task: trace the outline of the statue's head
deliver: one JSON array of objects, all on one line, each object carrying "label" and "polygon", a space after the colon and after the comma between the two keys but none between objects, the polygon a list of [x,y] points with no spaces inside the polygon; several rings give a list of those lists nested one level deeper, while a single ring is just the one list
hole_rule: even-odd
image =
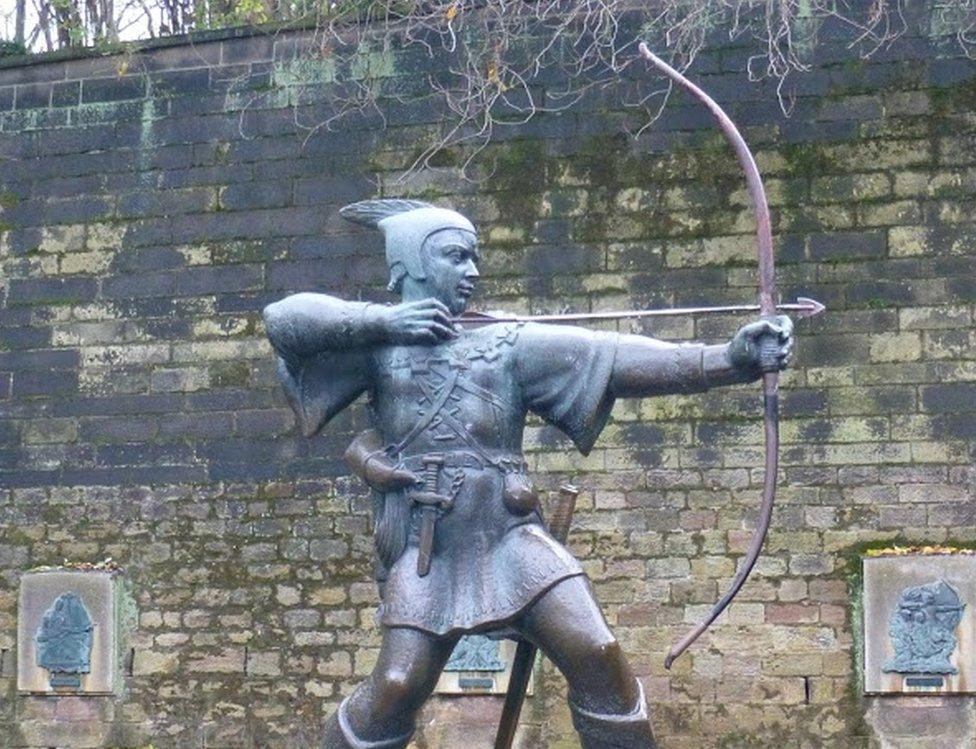
[{"label": "statue's head", "polygon": [[422,291],[423,295],[440,299],[455,315],[465,310],[478,276],[477,263],[479,259],[476,230],[469,220],[457,212],[419,201],[395,199],[380,199],[355,203],[341,209],[340,214],[350,221],[380,229],[385,235],[386,256],[390,274],[388,289],[401,294],[408,285]]}]

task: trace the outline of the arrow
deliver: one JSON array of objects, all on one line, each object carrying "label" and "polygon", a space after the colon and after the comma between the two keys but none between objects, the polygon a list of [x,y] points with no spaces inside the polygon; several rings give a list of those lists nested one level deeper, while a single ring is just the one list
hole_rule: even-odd
[{"label": "arrow", "polygon": [[[524,322],[565,323],[598,320],[634,319],[640,318],[708,314],[758,312],[762,309],[757,304],[696,307],[684,307],[646,310],[612,311],[605,312],[527,315],[497,315],[475,312],[466,312],[452,319],[454,323],[465,325],[482,325],[506,322]],[[824,311],[826,307],[821,303],[810,298],[798,297],[795,303],[788,303],[776,305],[777,312],[794,312],[800,318],[812,317]]]}]

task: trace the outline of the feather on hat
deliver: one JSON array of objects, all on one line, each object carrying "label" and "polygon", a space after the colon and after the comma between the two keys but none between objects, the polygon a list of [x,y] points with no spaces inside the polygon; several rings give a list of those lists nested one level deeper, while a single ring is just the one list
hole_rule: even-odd
[{"label": "feather on hat", "polygon": [[434,207],[432,204],[417,200],[401,199],[391,199],[362,200],[361,201],[342,207],[339,212],[342,217],[354,223],[373,228],[377,228],[379,221],[394,215],[417,209]]}]

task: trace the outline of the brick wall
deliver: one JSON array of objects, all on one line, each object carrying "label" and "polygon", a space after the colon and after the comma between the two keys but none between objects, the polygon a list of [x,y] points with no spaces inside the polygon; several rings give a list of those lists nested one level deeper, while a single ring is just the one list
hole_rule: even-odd
[{"label": "brick wall", "polygon": [[[624,132],[640,120],[622,105],[636,81],[589,96],[571,110],[505,129],[472,163],[479,182],[461,180],[454,165],[468,154],[449,149],[431,167],[400,180],[403,169],[443,127],[412,61],[381,57],[372,69],[383,91],[413,91],[414,100],[385,100],[386,127],[372,114],[309,132],[330,114],[324,65],[295,59],[301,34],[213,39],[126,55],[0,66],[0,733],[6,746],[307,747],[315,744],[324,714],[370,670],[377,647],[365,488],[347,476],[337,457],[365,419],[354,409],[313,440],[301,439],[277,384],[259,313],[266,303],[303,288],[385,300],[380,240],[338,219],[341,204],[381,194],[422,196],[472,215],[485,241],[481,306],[536,311],[749,301],[756,295],[752,220],[738,167],[698,106],[678,97],[659,122],[635,140]],[[824,300],[830,312],[800,325],[797,364],[783,379],[781,481],[772,530],[753,577],[719,623],[667,675],[661,663],[668,645],[702,615],[725,589],[747,545],[759,500],[762,448],[757,387],[619,404],[596,450],[583,460],[555,433],[536,424],[527,431],[527,456],[542,486],[572,478],[585,489],[571,540],[651,698],[662,746],[866,746],[871,733],[859,691],[849,593],[858,554],[870,544],[975,542],[973,444],[976,433],[976,213],[976,76],[951,41],[914,34],[864,63],[839,42],[823,44],[811,72],[797,78],[794,114],[782,117],[772,87],[747,82],[743,48],[717,46],[703,54],[693,72],[739,122],[757,155],[773,205],[781,296]],[[122,563],[136,622],[126,641],[124,692],[113,699],[26,699],[15,694],[16,600],[19,573],[32,566],[110,558]],[[526,746],[574,747],[561,678],[547,665],[526,713]],[[421,736],[424,747],[456,746],[456,715],[489,724],[499,703],[468,698],[433,704]],[[723,340],[739,321],[704,317],[621,327],[672,339]]]}]

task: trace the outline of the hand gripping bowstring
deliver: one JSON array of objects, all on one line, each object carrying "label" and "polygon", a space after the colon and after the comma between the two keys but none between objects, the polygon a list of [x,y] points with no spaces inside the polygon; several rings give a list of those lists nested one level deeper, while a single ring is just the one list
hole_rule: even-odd
[{"label": "hand gripping bowstring", "polygon": [[[711,97],[680,73],[655,55],[642,42],[639,46],[639,54],[652,65],[676,82],[707,107],[715,119],[722,133],[732,147],[744,171],[756,218],[757,227],[759,306],[762,317],[769,318],[776,314],[774,263],[770,215],[763,184],[753,156],[734,123]],[[778,458],[778,371],[770,366],[771,371],[765,371],[762,377],[764,404],[765,461],[761,507],[757,524],[747,553],[729,589],[715,605],[707,616],[672,647],[665,660],[666,668],[697,639],[724,610],[742,587],[757,560],[769,527],[775,495]],[[761,360],[766,363],[761,351]]]}]

